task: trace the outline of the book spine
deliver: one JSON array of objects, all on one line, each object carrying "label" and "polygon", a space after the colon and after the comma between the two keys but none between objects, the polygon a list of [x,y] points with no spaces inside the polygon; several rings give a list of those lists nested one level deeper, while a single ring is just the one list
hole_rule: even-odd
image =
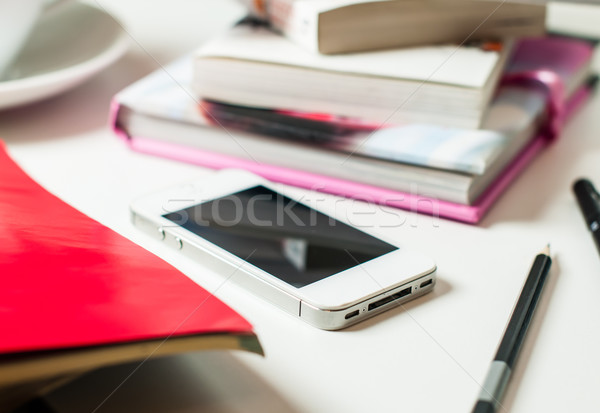
[{"label": "book spine", "polygon": [[342,1],[338,0],[238,0],[246,5],[251,14],[267,22],[274,28],[299,45],[312,52],[331,54],[414,46],[436,43],[446,43],[530,36],[544,35],[546,7],[544,3],[515,0],[406,0],[397,1],[353,0]]}]

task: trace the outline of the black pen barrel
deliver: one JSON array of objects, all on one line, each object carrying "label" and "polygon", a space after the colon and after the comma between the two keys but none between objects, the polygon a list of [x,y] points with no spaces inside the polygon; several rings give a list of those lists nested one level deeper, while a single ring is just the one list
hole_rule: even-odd
[{"label": "black pen barrel", "polygon": [[511,316],[496,355],[490,366],[476,403],[471,413],[494,413],[500,405],[518,355],[542,292],[552,261],[550,255],[549,244],[542,252],[536,256]]},{"label": "black pen barrel", "polygon": [[472,413],[493,413],[497,410],[496,409],[495,405],[491,402],[485,401],[478,401],[474,407],[472,411]]},{"label": "black pen barrel", "polygon": [[506,329],[505,334],[498,349],[495,360],[505,362],[512,369],[525,337],[543,288],[551,263],[551,258],[544,254],[538,254],[535,259],[522,291]]},{"label": "black pen barrel", "polygon": [[573,185],[573,192],[575,193],[577,201],[588,226],[590,226],[600,218],[600,195],[590,180],[582,178],[576,181]]},{"label": "black pen barrel", "polygon": [[600,229],[597,230],[592,232],[592,235],[596,244],[598,251],[600,251]]},{"label": "black pen barrel", "polygon": [[583,178],[576,181],[573,186],[573,190],[586,224],[591,232],[597,247],[598,251],[600,251],[600,195],[593,185],[588,179]]}]

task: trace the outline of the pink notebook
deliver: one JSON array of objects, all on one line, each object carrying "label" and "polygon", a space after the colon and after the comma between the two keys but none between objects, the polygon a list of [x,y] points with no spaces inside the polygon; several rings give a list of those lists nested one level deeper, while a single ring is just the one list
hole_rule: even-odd
[{"label": "pink notebook", "polygon": [[504,78],[510,82],[529,82],[545,88],[548,93],[550,119],[540,132],[503,171],[487,189],[472,205],[465,205],[379,187],[304,171],[261,163],[174,143],[141,136],[130,136],[118,126],[116,121],[120,106],[118,99],[114,99],[111,110],[111,120],[115,133],[125,141],[133,150],[216,169],[227,168],[239,168],[248,170],[272,181],[315,190],[315,184],[319,183],[317,190],[346,197],[374,202],[415,212],[437,216],[473,224],[478,223],[498,198],[510,184],[543,148],[557,136],[562,122],[569,117],[590,94],[591,87],[586,85],[573,94],[566,103],[563,98],[562,71],[569,72],[590,60],[592,48],[587,45],[580,44],[564,53],[560,61],[551,59],[553,49],[557,42],[572,42],[572,40],[556,38],[523,40],[515,52],[526,56],[532,53],[540,54],[540,43],[548,49],[542,51],[553,70],[520,71],[513,65]]}]

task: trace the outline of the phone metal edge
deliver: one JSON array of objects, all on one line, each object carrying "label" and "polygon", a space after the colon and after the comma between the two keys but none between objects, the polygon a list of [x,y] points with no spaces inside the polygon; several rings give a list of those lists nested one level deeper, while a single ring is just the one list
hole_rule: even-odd
[{"label": "phone metal edge", "polygon": [[[432,291],[437,281],[437,266],[432,271],[417,278],[393,288],[383,293],[360,302],[343,309],[335,310],[327,310],[317,308],[303,301],[300,302],[300,316],[303,320],[316,327],[326,330],[338,330],[351,326],[376,315],[394,308],[428,293]],[[405,296],[391,301],[384,305],[373,310],[369,310],[369,305],[383,299],[391,296],[407,288],[411,288],[411,292]],[[347,319],[346,316],[358,310],[357,315]],[[430,279],[431,283],[424,287],[419,287],[424,283],[429,282]]]},{"label": "phone metal edge", "polygon": [[[244,275],[250,276],[234,277],[233,281],[240,287],[245,288],[261,298],[269,302],[292,316],[300,318],[314,327],[326,330],[337,330],[345,328],[367,319],[432,291],[436,283],[436,276],[437,266],[432,271],[395,287],[385,292],[344,308],[331,310],[318,308],[274,285],[244,269]],[[134,225],[156,239],[167,241],[167,245],[172,248],[179,249],[187,257],[193,259],[204,259],[208,256],[233,266],[231,262],[216,254],[200,246],[183,241],[168,231],[164,231],[158,224],[131,209],[131,218]],[[411,286],[411,293],[406,296],[388,303],[374,310],[367,310],[370,304]],[[346,315],[356,310],[360,311],[357,316],[347,319]],[[429,279],[433,281],[425,288],[418,287]]]}]

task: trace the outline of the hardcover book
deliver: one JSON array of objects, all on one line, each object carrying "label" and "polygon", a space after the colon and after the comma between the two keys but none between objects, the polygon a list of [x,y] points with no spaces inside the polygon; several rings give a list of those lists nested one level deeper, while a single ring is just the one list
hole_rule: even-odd
[{"label": "hardcover book", "polygon": [[480,40],[542,35],[545,31],[545,5],[537,2],[482,0],[284,0],[241,0],[254,15],[269,22],[276,29],[307,50],[326,54],[343,53],[389,48],[451,42],[462,43],[465,39]]}]

